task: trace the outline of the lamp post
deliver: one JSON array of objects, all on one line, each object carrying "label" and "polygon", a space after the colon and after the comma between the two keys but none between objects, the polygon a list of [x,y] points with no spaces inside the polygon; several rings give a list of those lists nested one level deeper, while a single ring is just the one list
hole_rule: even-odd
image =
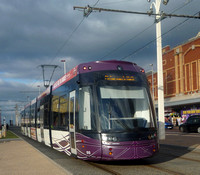
[{"label": "lamp post", "polygon": [[38,92],[40,96],[40,85],[36,86],[38,87]]},{"label": "lamp post", "polygon": [[149,64],[152,68],[152,97],[154,103],[154,75],[153,68],[153,64]]},{"label": "lamp post", "polygon": [[[162,48],[161,29],[161,22],[162,18],[160,10],[161,0],[155,0],[155,2],[152,2],[150,8],[150,12],[153,12],[153,6],[154,6],[156,13],[156,21],[155,19],[156,25],[156,33],[157,51],[157,79],[158,85],[157,83],[158,91],[158,111],[159,129],[159,138],[160,140],[164,140],[165,138],[165,131],[164,122],[165,124],[164,115],[164,96],[163,77],[163,69]],[[163,4],[166,5],[170,1],[168,0],[163,0]],[[152,0],[146,0],[149,2]]]},{"label": "lamp post", "polygon": [[66,73],[66,60],[65,61],[64,59],[60,61],[63,62],[64,68],[64,76]]}]

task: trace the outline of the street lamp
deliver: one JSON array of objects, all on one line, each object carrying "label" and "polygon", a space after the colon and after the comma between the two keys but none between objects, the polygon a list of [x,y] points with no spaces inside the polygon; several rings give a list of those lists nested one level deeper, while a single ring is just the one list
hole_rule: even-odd
[{"label": "street lamp", "polygon": [[[155,0],[155,2],[152,2],[150,7],[150,11],[152,11],[154,6],[156,13],[156,33],[157,51],[157,78],[158,96],[158,111],[159,129],[159,138],[160,140],[164,140],[165,138],[165,129],[164,125],[165,121],[164,116],[164,96],[163,77],[163,65],[162,52],[162,48],[161,29],[161,14],[160,10],[161,0]],[[163,0],[163,4],[166,5],[170,1],[168,0]],[[152,0],[146,0],[149,2]]]},{"label": "street lamp", "polygon": [[64,68],[64,76],[66,73],[66,60],[65,61],[64,59],[60,61],[63,62]]},{"label": "street lamp", "polygon": [[36,86],[38,87],[38,92],[40,96],[40,85]]},{"label": "street lamp", "polygon": [[154,75],[153,68],[153,64],[149,64],[152,68],[152,93],[153,103],[154,101],[154,76],[153,73]]}]

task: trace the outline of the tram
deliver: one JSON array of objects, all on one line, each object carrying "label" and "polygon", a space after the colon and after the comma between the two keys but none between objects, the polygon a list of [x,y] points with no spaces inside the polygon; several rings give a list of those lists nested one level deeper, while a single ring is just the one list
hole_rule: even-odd
[{"label": "tram", "polygon": [[157,153],[159,149],[156,117],[147,79],[143,69],[134,63],[114,60],[108,61],[99,61],[80,64],[68,72],[45,91],[25,106],[21,113],[21,130],[24,135],[53,148],[70,156],[85,160],[96,161],[103,161],[126,160],[140,159],[150,157]]}]

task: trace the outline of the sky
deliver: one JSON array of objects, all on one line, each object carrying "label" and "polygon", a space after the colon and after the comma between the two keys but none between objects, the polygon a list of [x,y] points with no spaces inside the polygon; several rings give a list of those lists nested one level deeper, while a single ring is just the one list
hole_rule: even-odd
[{"label": "sky", "polygon": [[[140,12],[146,12],[148,11],[153,0],[150,3],[146,0],[47,0],[0,0],[0,107],[2,111],[2,118],[6,116],[6,120],[14,119],[16,103],[19,110],[29,101],[38,95],[39,91],[44,91],[42,68],[41,65],[57,65],[52,78],[52,83],[63,75],[63,66],[62,59],[66,59],[66,67],[68,71],[80,63],[100,60],[122,60],[136,63],[147,71],[151,69],[150,64],[154,64],[154,71],[156,71],[156,27],[155,16],[129,14],[121,13],[93,11],[88,17],[83,17],[83,11],[78,9],[74,10],[73,7],[78,6],[84,7],[88,5],[103,8],[133,11]],[[185,42],[189,39],[196,36],[200,29],[200,19],[195,19],[177,18],[167,18],[161,21],[162,27],[162,47],[168,45],[172,48]],[[167,5],[161,4],[160,10],[166,13],[193,15],[199,13],[199,0],[170,0]],[[52,71],[51,67],[44,71],[50,76]]]}]

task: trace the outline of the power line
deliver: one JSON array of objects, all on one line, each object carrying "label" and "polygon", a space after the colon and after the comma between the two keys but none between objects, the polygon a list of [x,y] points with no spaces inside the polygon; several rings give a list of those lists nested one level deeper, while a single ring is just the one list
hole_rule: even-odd
[{"label": "power line", "polygon": [[[83,22],[85,18],[86,17],[83,17],[76,27],[74,29],[69,36],[58,49],[57,52],[56,51],[54,58],[49,62],[52,63],[53,62],[61,51],[69,41],[72,37],[75,32],[76,32]],[[93,6],[95,7],[98,3],[100,0],[97,0],[95,4]]]},{"label": "power line", "polygon": [[125,45],[129,42],[135,39],[142,34],[152,27],[154,24],[153,22],[153,24],[146,28],[142,31],[134,36],[123,43],[114,49],[112,50],[108,53],[99,59],[102,60],[106,57],[111,54]]},{"label": "power line", "polygon": [[[57,51],[54,57],[51,61],[51,64],[53,62],[61,51],[66,45],[70,40],[75,32],[76,32],[83,22],[85,18],[85,16],[84,16],[78,25],[77,25],[69,36],[64,42],[61,46]],[[97,0],[95,4],[93,5],[94,7],[98,4],[100,0]]]},{"label": "power line", "polygon": [[[136,39],[136,38],[145,32],[149,29],[154,25],[154,23],[152,24],[148,27],[146,28],[142,31],[138,33],[134,36],[121,44],[117,47],[112,50],[102,57],[99,59],[102,60],[106,57],[119,49],[125,45],[132,40]],[[191,0],[189,1],[180,7],[173,10],[172,11],[171,13],[173,13],[178,10],[179,10],[187,5],[193,1],[194,0]],[[149,42],[152,43],[152,41]],[[147,44],[148,46],[148,43]]]},{"label": "power line", "polygon": [[97,2],[92,6],[96,6],[99,2],[101,0],[97,0]]},{"label": "power line", "polygon": [[[66,45],[70,40],[75,32],[76,32],[83,22],[85,18],[84,16],[81,20],[71,33],[66,39],[63,43],[58,49],[55,53],[54,57],[53,58],[52,60],[51,58],[50,64],[53,62],[61,51]],[[34,81],[31,86],[32,88],[39,80],[40,82],[42,78],[40,78],[44,75],[40,75],[37,80]],[[95,4],[92,6],[96,6],[98,4],[100,0],[97,0]]]},{"label": "power line", "polygon": [[78,29],[83,22],[85,18],[83,17],[82,19],[74,29],[69,36],[58,49],[56,52],[54,58],[49,62],[52,63],[53,62],[61,51],[69,41],[73,35]]},{"label": "power line", "polygon": [[[51,61],[50,60],[50,64],[53,62],[61,51],[66,45],[70,40],[75,32],[77,31],[83,22],[85,18],[84,16],[81,20],[71,33],[66,39],[63,43],[58,49],[55,54],[55,55]],[[97,0],[95,4],[93,5],[96,6],[99,2],[101,0]]]},{"label": "power line", "polygon": [[[131,53],[124,57],[119,60],[123,60],[129,57],[134,54],[143,49],[158,39],[156,38],[147,43],[145,45]],[[187,18],[187,19],[181,22],[175,26],[173,27],[169,30],[161,35],[161,37],[165,35],[170,32],[184,23],[190,19],[191,18]],[[200,12],[198,12],[194,14],[194,16],[198,14]]]}]

